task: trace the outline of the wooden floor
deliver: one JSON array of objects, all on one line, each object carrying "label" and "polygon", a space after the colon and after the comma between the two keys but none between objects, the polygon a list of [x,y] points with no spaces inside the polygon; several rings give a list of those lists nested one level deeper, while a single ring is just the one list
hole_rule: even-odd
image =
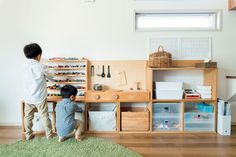
[{"label": "wooden floor", "polygon": [[[93,136],[100,137],[112,140],[146,157],[191,157],[231,157],[236,156],[236,126],[234,126],[233,131],[231,136],[221,136],[217,134],[151,134],[118,134],[101,134],[97,135],[93,134],[85,135],[88,136]],[[16,127],[0,127],[0,144],[14,143],[16,141],[21,139],[21,132],[20,128]]]}]

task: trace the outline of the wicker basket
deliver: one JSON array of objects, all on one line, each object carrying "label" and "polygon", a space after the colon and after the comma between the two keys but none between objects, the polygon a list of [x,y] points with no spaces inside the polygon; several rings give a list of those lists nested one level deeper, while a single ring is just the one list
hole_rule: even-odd
[{"label": "wicker basket", "polygon": [[172,61],[172,55],[168,52],[164,51],[164,50],[163,46],[159,46],[158,51],[158,52],[153,53],[149,55],[149,59],[148,63],[149,67],[158,68],[166,68],[171,67]]}]

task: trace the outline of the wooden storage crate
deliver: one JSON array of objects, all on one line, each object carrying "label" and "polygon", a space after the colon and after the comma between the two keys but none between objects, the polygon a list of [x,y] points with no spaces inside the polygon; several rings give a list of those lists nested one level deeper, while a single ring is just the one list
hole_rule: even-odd
[{"label": "wooden storage crate", "polygon": [[121,130],[124,131],[148,131],[150,128],[149,110],[145,107],[121,107]]}]

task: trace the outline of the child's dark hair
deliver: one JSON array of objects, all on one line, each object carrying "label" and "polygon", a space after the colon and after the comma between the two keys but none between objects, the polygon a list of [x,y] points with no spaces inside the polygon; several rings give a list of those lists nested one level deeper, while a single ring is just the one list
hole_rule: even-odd
[{"label": "child's dark hair", "polygon": [[61,90],[61,94],[62,98],[70,98],[70,96],[73,96],[71,95],[76,96],[78,92],[78,91],[74,86],[70,85],[67,85],[63,86]]},{"label": "child's dark hair", "polygon": [[37,56],[42,54],[42,50],[40,46],[36,43],[30,43],[32,44],[25,45],[24,49],[23,50],[26,57],[26,58],[31,59],[38,57]]}]

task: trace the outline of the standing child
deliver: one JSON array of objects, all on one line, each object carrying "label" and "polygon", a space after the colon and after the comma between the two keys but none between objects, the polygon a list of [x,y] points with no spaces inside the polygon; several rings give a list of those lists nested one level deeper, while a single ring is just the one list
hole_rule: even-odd
[{"label": "standing child", "polygon": [[57,104],[56,107],[56,123],[57,133],[59,137],[59,138],[58,142],[62,142],[68,138],[72,136],[75,136],[75,138],[77,141],[81,141],[81,132],[83,127],[83,123],[80,121],[75,120],[75,112],[81,112],[83,111],[78,105],[75,101],[76,96],[78,91],[77,90],[74,86],[70,85],[66,85],[62,87],[61,92],[62,97],[62,101]]},{"label": "standing child", "polygon": [[34,117],[34,112],[38,111],[40,114],[46,133],[46,137],[48,138],[52,137],[52,129],[51,122],[49,118],[47,103],[47,94],[46,77],[50,79],[52,79],[45,66],[40,63],[42,53],[42,49],[41,48],[38,44],[34,43],[27,45],[24,48],[24,53],[27,59],[27,61],[24,67],[23,68],[23,81],[24,89],[23,87],[24,92],[25,110],[24,109],[25,115],[24,120],[26,132],[26,140],[30,140],[30,139],[34,138],[33,132],[32,129],[32,121]]}]

